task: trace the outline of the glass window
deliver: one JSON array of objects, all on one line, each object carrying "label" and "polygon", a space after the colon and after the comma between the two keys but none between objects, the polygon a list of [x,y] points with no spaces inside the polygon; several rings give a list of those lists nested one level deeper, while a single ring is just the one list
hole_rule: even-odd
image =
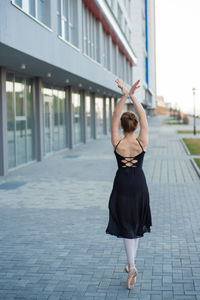
[{"label": "glass window", "polygon": [[58,34],[62,36],[63,38],[71,43],[76,46],[78,46],[78,15],[77,0],[57,0],[57,22],[59,23],[60,21],[60,25],[58,24]]},{"label": "glass window", "polygon": [[36,0],[37,2],[37,18],[43,23],[49,27],[50,27],[50,1],[48,0]]},{"label": "glass window", "polygon": [[109,35],[106,35],[107,43],[107,69],[110,70],[111,70],[110,55],[110,42]]},{"label": "glass window", "polygon": [[22,8],[22,0],[15,0],[14,3],[20,7]]},{"label": "glass window", "polygon": [[15,119],[14,96],[14,81],[13,83],[14,78],[13,74],[7,73],[6,78],[6,91],[7,111],[7,128],[8,148],[8,168],[12,168],[16,166],[15,144]]},{"label": "glass window", "polygon": [[61,28],[61,4],[60,0],[57,0],[57,29],[58,35],[62,36],[60,35],[62,35]]},{"label": "glass window", "polygon": [[86,121],[86,138],[88,139],[92,138],[92,126],[91,111],[91,97],[87,96],[85,98],[85,105]]},{"label": "glass window", "polygon": [[123,78],[123,54],[122,56],[121,52],[119,52],[119,66],[118,75],[122,80]]},{"label": "glass window", "polygon": [[13,168],[19,165],[26,163],[35,159],[35,132],[34,128],[35,124],[35,115],[33,94],[32,87],[32,81],[28,79],[18,76],[13,76],[15,75],[7,72],[6,79],[6,89],[7,111],[7,124],[8,146],[8,169]]},{"label": "glass window", "polygon": [[67,114],[67,106],[65,100],[65,92],[60,90],[58,91],[59,107],[59,149],[61,149],[65,148],[67,144],[66,135],[66,122],[65,117]]},{"label": "glass window", "polygon": [[91,16],[90,23],[91,21],[90,27],[91,31],[90,29],[91,33],[91,56],[94,60],[94,29],[95,31],[94,24],[94,19],[92,15]]},{"label": "glass window", "polygon": [[111,7],[113,10],[114,6],[114,0],[111,0]]},{"label": "glass window", "polygon": [[15,91],[16,107],[16,116],[23,116],[25,115],[25,111],[24,94],[24,82],[23,78],[19,77],[16,77],[15,80]]},{"label": "glass window", "polygon": [[128,38],[130,45],[131,43],[131,30],[129,28],[128,33]]},{"label": "glass window", "polygon": [[133,66],[129,65],[130,75],[130,84],[132,84],[133,77],[132,74],[132,67]]},{"label": "glass window", "polygon": [[35,113],[34,104],[33,93],[32,88],[33,90],[32,80],[27,80],[26,83],[26,98],[27,104],[26,102],[27,120],[27,151],[28,161],[34,160],[35,158],[35,143],[34,139],[35,135],[35,117],[34,119]]},{"label": "glass window", "polygon": [[44,133],[44,149],[43,147],[44,152],[43,152],[45,156],[45,154],[53,151],[53,110],[52,106],[53,100],[52,89],[45,85],[44,86],[42,90],[43,98],[43,104],[44,104],[43,108],[44,116],[43,114]]},{"label": "glass window", "polygon": [[97,137],[102,135],[103,133],[103,98],[100,98],[96,97],[95,100],[95,104],[96,120],[96,129]]},{"label": "glass window", "polygon": [[73,44],[77,46],[78,46],[78,33],[77,29],[78,23],[77,25],[78,20],[77,11],[77,0],[70,0],[69,2],[70,6],[69,11],[69,41]]},{"label": "glass window", "polygon": [[81,110],[80,104],[81,106],[80,98],[80,94],[74,93],[72,93],[72,102],[73,120],[73,130],[74,140],[74,144],[80,143],[81,141],[81,113],[80,108]]},{"label": "glass window", "polygon": [[91,56],[91,36],[90,25],[91,15],[89,11],[87,9],[86,19],[87,17],[87,30],[88,46],[88,53],[87,51],[88,56]]},{"label": "glass window", "polygon": [[118,21],[121,27],[122,27],[122,11],[118,3]]},{"label": "glass window", "polygon": [[63,4],[62,8],[63,8],[62,12],[63,12],[62,18],[63,26],[63,36],[65,40],[69,40],[69,25],[68,14],[69,16],[68,7],[68,0],[63,0]]},{"label": "glass window", "polygon": [[83,38],[83,51],[86,55],[88,51],[88,47],[87,32],[87,10],[84,4],[83,6],[83,15],[82,19],[83,23],[83,36],[82,34]]},{"label": "glass window", "polygon": [[116,50],[117,52],[117,48],[116,44],[112,43],[112,72],[117,75],[117,55]]},{"label": "glass window", "polygon": [[103,32],[103,54],[102,52],[103,60],[103,65],[106,69],[107,65],[107,43],[106,34],[104,30]]},{"label": "glass window", "polygon": [[107,129],[107,134],[110,130],[110,113],[109,106],[110,108],[109,102],[110,100],[107,96],[106,101],[106,121],[107,127],[106,125]]},{"label": "glass window", "polygon": [[33,16],[35,17],[36,16],[35,7],[35,0],[29,0],[29,13]]},{"label": "glass window", "polygon": [[126,19],[125,21],[125,26],[124,30],[126,38],[129,38],[127,37],[128,25]]},{"label": "glass window", "polygon": [[22,8],[22,10],[31,15],[49,27],[50,27],[50,1],[48,0],[15,0],[14,3],[18,5],[18,6]]},{"label": "glass window", "polygon": [[58,107],[59,103],[57,90],[53,90],[53,116],[54,114],[53,123],[53,146],[54,150],[58,150],[59,148],[59,105]]},{"label": "glass window", "polygon": [[27,162],[26,155],[26,120],[16,120],[16,153],[17,165],[19,165]]},{"label": "glass window", "polygon": [[100,63],[100,40],[99,23],[89,11],[86,7],[87,6],[83,5],[82,17],[83,23],[82,22],[83,30],[83,35],[82,33],[83,39],[82,43],[83,45],[83,52],[92,58]]},{"label": "glass window", "polygon": [[96,41],[95,45],[96,53],[96,59],[100,64],[100,40],[99,25],[99,21],[95,21],[96,25]]},{"label": "glass window", "polygon": [[65,142],[65,92],[61,90],[58,90],[54,89],[53,92],[53,116],[54,114],[53,123],[53,149],[56,151],[64,148],[66,143]]},{"label": "glass window", "polygon": [[115,107],[115,100],[112,96],[111,101],[111,106],[112,114],[113,114]]}]

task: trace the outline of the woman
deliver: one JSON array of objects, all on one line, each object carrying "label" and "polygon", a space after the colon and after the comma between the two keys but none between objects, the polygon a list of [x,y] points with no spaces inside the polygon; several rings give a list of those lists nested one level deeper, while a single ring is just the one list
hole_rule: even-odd
[{"label": "woman", "polygon": [[[128,263],[125,268],[126,272],[128,272],[127,285],[127,289],[132,289],[134,286],[138,272],[135,265],[136,251],[137,251],[139,238],[143,236],[145,232],[150,232],[152,224],[150,205],[148,186],[147,185],[145,175],[142,168],[144,155],[148,141],[148,125],[145,111],[139,101],[134,96],[135,91],[139,88],[140,79],[132,86],[129,93],[125,88],[118,78],[116,82],[124,95],[117,104],[112,117],[111,134],[111,141],[114,148],[114,152],[117,160],[118,168],[114,179],[113,188],[110,197],[108,206],[109,210],[109,220],[106,233],[116,236],[123,239],[127,257]],[[125,112],[121,115],[126,99],[130,96],[139,118],[131,111]],[[135,139],[135,131],[138,127],[138,123],[140,123],[140,128],[139,135]],[[123,130],[124,138],[121,137],[119,129],[119,119],[120,121],[120,126]]]}]

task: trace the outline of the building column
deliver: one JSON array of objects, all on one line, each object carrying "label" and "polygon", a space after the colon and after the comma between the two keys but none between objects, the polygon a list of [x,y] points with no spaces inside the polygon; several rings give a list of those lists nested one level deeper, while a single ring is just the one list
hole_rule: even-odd
[{"label": "building column", "polygon": [[116,107],[118,100],[118,98],[114,98],[114,109]]},{"label": "building column", "polygon": [[96,117],[95,102],[95,93],[91,93],[91,113],[92,129],[92,135],[95,140],[97,138],[96,129]]},{"label": "building column", "polygon": [[5,89],[6,83],[6,72],[4,68],[0,67],[0,176],[4,176],[8,174],[8,150],[7,131],[7,111],[6,92],[6,87]]},{"label": "building column", "polygon": [[72,149],[73,147],[74,140],[73,133],[73,116],[72,99],[72,90],[71,86],[69,86],[66,91],[67,91],[67,95],[68,101],[67,100],[68,108],[68,136],[69,148]]},{"label": "building column", "polygon": [[86,144],[86,120],[85,105],[85,91],[83,90],[81,90],[80,93],[81,110],[81,138],[84,144],[85,142]]},{"label": "building column", "polygon": [[40,77],[36,77],[35,80],[35,94],[36,112],[36,154],[36,158],[38,161],[42,161],[43,160],[44,152],[44,141],[43,122],[43,117],[44,119],[43,112],[43,106],[42,87],[42,80]]},{"label": "building column", "polygon": [[106,134],[107,134],[107,127],[106,112],[106,98],[104,95],[103,100],[103,133]]}]

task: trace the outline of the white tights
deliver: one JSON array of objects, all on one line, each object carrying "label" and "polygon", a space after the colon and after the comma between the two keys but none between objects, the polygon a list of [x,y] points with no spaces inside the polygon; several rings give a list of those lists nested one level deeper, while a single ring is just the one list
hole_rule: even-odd
[{"label": "white tights", "polygon": [[124,243],[127,257],[128,263],[132,265],[135,265],[136,252],[137,252],[139,238],[130,239],[124,238],[123,239]]}]

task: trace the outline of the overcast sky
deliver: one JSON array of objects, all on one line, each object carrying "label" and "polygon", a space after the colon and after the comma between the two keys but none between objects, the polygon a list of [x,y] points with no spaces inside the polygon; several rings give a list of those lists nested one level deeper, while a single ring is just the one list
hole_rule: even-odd
[{"label": "overcast sky", "polygon": [[200,0],[156,0],[156,34],[157,66],[157,94],[164,96],[166,102],[177,103],[178,107],[180,107],[182,111],[193,113],[193,101],[192,88],[196,87],[196,109],[197,113],[200,113]]}]

